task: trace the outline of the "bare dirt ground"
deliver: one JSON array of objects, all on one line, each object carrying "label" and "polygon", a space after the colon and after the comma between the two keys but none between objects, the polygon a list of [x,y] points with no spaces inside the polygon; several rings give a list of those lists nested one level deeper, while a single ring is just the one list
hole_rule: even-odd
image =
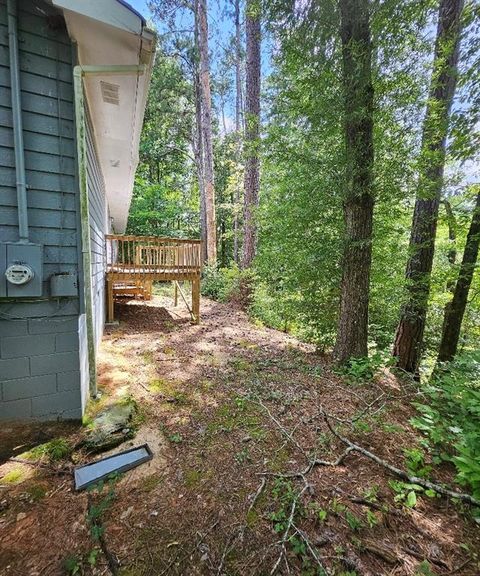
[{"label": "bare dirt ground", "polygon": [[[251,576],[272,574],[317,575],[479,575],[479,528],[469,517],[469,509],[446,498],[417,494],[415,507],[404,505],[410,489],[402,488],[386,470],[357,452],[350,452],[338,466],[310,465],[314,459],[334,462],[346,449],[329,428],[322,411],[332,414],[329,422],[336,430],[391,463],[405,468],[405,449],[418,448],[420,439],[407,422],[414,411],[409,404],[416,392],[387,373],[363,383],[353,383],[335,373],[326,358],[320,357],[312,348],[280,332],[254,326],[243,312],[229,305],[202,299],[202,325],[192,325],[183,307],[172,308],[170,300],[158,297],[149,303],[134,302],[118,307],[120,326],[107,330],[99,361],[99,384],[104,396],[90,409],[97,412],[112,402],[134,400],[138,408],[136,438],[117,449],[148,442],[155,455],[153,460],[111,482],[101,493],[74,493],[71,474],[73,463],[94,459],[79,448],[61,461],[26,462],[18,454],[53,437],[62,435],[71,446],[79,446],[84,433],[80,426],[14,426],[0,430],[0,539],[0,575],[120,574],[124,576],[199,575]],[[436,467],[430,475],[440,482],[452,482],[453,470]]]}]

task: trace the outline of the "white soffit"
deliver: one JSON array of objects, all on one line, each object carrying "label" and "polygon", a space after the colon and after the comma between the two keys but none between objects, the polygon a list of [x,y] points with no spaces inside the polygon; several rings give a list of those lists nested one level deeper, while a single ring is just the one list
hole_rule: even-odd
[{"label": "white soffit", "polygon": [[[153,56],[154,36],[150,33],[142,34],[142,20],[132,12],[131,15],[139,21],[140,34],[131,32],[85,15],[75,8],[75,12],[64,8],[64,14],[70,36],[78,44],[78,64],[98,66],[133,65],[146,64],[145,74],[97,74],[84,76],[85,93],[94,129],[97,151],[104,178],[109,211],[116,232],[123,233],[126,227],[136,168],[138,163],[138,150]],[[84,3],[71,0],[55,0],[55,4],[78,5]],[[105,4],[113,4],[120,9],[120,15],[127,9],[117,1],[105,0]],[[84,11],[94,3],[88,0]],[[103,0],[95,3],[103,6]],[[112,12],[110,19],[116,19]]]},{"label": "white soffit", "polygon": [[141,17],[130,8],[126,6],[119,0],[52,0],[52,3],[57,7],[75,12],[111,26],[139,35],[142,33],[143,22]]}]

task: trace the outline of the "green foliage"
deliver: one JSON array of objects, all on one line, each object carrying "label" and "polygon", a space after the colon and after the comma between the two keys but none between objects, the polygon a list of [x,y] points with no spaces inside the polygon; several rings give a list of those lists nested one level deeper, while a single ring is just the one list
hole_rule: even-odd
[{"label": "green foliage", "polygon": [[273,498],[277,505],[277,509],[270,514],[270,518],[273,522],[275,532],[280,533],[286,529],[291,506],[297,498],[297,494],[295,490],[292,482],[281,478],[275,478],[272,493]]},{"label": "green foliage", "polygon": [[81,573],[82,567],[82,559],[75,555],[70,555],[65,558],[63,562],[63,566],[68,576],[74,576]]},{"label": "green foliage", "polygon": [[[275,511],[271,512],[270,517],[273,523],[273,527],[276,532],[283,536],[288,528],[293,508],[295,504],[295,512],[294,516],[291,520],[294,522],[305,515],[305,511],[299,499],[299,495],[295,490],[292,482],[281,478],[275,478],[274,485],[272,491],[272,495],[276,505]],[[323,574],[309,556],[310,553],[307,544],[298,530],[288,536],[287,542],[291,550],[299,559],[302,567],[301,572],[302,576],[314,576],[319,574]]]},{"label": "green foliage", "polygon": [[376,351],[371,357],[357,358],[352,358],[344,365],[339,369],[339,373],[345,375],[349,379],[355,382],[371,380],[379,370],[381,367],[392,364],[392,358]]},{"label": "green foliage", "polygon": [[317,516],[320,521],[323,522],[327,519],[328,513],[325,509],[321,509],[317,511]]},{"label": "green foliage", "polygon": [[191,135],[194,119],[193,87],[188,74],[183,69],[179,58],[164,57],[163,47],[159,46],[152,74],[151,83],[140,144],[140,162],[136,174],[133,197],[129,217],[127,232],[133,234],[184,237],[197,237],[199,233],[199,200],[194,161],[191,155]]},{"label": "green foliage", "polygon": [[378,519],[376,515],[372,510],[368,509],[366,512],[366,521],[369,527],[371,528],[375,527],[378,523]]},{"label": "green foliage", "polygon": [[414,447],[410,448],[404,449],[405,461],[407,469],[410,475],[414,476],[423,477],[427,477],[431,470],[431,466],[425,466],[425,454],[420,448]]},{"label": "green foliage", "polygon": [[115,485],[119,478],[118,474],[111,474],[106,481],[102,480],[87,488],[89,492],[97,496],[95,503],[91,503],[88,509],[86,518],[93,540],[99,541],[103,534],[104,530],[102,523],[102,519],[104,515],[110,507],[115,497]]},{"label": "green foliage", "polygon": [[235,265],[229,268],[219,268],[211,266],[204,267],[202,282],[202,294],[216,300],[223,302],[233,301],[244,307],[248,307],[250,303],[251,299],[252,286],[254,282],[254,273],[250,270],[241,270]]},{"label": "green foliage", "polygon": [[435,574],[432,570],[430,564],[427,560],[423,560],[419,565],[415,573],[415,576],[434,576]]},{"label": "green foliage", "polygon": [[348,525],[352,531],[358,531],[363,525],[362,521],[354,514],[348,510],[346,510],[345,513],[345,518],[347,522]]},{"label": "green foliage", "polygon": [[101,550],[99,542],[102,537],[104,532],[104,528],[102,524],[103,517],[110,507],[115,497],[115,485],[119,478],[119,474],[112,474],[105,480],[101,480],[87,489],[92,496],[89,499],[90,504],[87,510],[86,520],[90,533],[95,545],[88,553],[80,555],[74,554],[67,555],[63,562],[63,568],[68,576],[82,576],[87,574],[91,574],[92,569],[96,566]]},{"label": "green foliage", "polygon": [[175,444],[180,444],[183,440],[183,436],[179,433],[174,433],[170,435],[169,434],[168,439],[169,441]]},{"label": "green foliage", "polygon": [[450,461],[457,467],[457,480],[462,484],[470,486],[474,497],[480,498],[480,358],[478,353],[459,357],[455,362],[436,371],[431,380],[424,390],[428,403],[415,403],[419,415],[412,418],[411,423],[425,434],[435,454],[437,463],[442,460]]},{"label": "green foliage", "polygon": [[69,443],[65,438],[59,437],[60,438],[55,438],[50,441],[35,447],[21,455],[22,458],[34,460],[38,460],[42,458],[52,461],[57,461],[68,457],[72,449]]},{"label": "green foliage", "polygon": [[400,481],[390,480],[389,485],[396,494],[394,498],[395,502],[401,503],[410,508],[414,508],[417,503],[417,495],[422,494],[426,495],[428,497],[432,498],[436,497],[436,493],[433,490],[425,489],[420,485],[407,483]]},{"label": "green foliage", "polygon": [[12,469],[3,476],[0,480],[2,484],[14,484],[20,482],[24,477],[24,473],[23,469],[19,468],[14,468]]}]

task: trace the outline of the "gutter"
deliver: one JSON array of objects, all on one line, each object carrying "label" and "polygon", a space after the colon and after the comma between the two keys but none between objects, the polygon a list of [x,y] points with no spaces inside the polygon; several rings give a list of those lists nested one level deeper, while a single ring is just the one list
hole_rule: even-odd
[{"label": "gutter", "polygon": [[84,274],[84,294],[86,321],[89,373],[89,388],[91,396],[95,398],[97,393],[96,346],[95,338],[92,287],[91,250],[89,212],[89,200],[87,174],[86,128],[85,115],[85,102],[83,86],[83,79],[85,75],[143,75],[146,69],[146,65],[136,65],[86,66],[78,65],[73,68],[77,149],[80,201],[80,214],[82,245],[82,259]]},{"label": "gutter", "polygon": [[23,244],[29,244],[29,229],[28,220],[25,163],[23,133],[21,101],[21,95],[19,71],[19,60],[17,26],[17,5],[16,0],[7,0],[9,49],[10,67],[11,99],[12,109],[15,161],[18,216],[19,242]]}]

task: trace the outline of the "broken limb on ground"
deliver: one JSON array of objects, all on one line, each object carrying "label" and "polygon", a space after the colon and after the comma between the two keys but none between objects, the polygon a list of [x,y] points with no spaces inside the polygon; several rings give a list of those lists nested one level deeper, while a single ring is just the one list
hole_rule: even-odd
[{"label": "broken limb on ground", "polygon": [[137,434],[107,454],[147,442],[155,455],[152,460],[88,493],[73,492],[72,467],[96,459],[85,445],[85,428],[65,426],[56,434],[52,427],[38,440],[38,426],[0,431],[4,462],[0,469],[0,575],[118,574],[123,576],[292,574],[299,575],[479,575],[480,530],[472,518],[472,506],[408,482],[345,443],[342,438],[404,471],[412,464],[412,449],[423,455],[421,476],[459,491],[451,465],[433,465],[419,435],[408,423],[414,411],[410,404],[417,394],[414,385],[401,383],[387,371],[361,383],[336,374],[326,357],[283,333],[253,325],[243,312],[227,304],[202,301],[202,325],[193,325],[181,307],[172,308],[168,300],[157,297],[150,303],[133,302],[118,307],[120,323],[105,336],[99,362],[100,401],[92,403],[85,427],[114,403],[134,403],[135,411],[131,425]]}]

